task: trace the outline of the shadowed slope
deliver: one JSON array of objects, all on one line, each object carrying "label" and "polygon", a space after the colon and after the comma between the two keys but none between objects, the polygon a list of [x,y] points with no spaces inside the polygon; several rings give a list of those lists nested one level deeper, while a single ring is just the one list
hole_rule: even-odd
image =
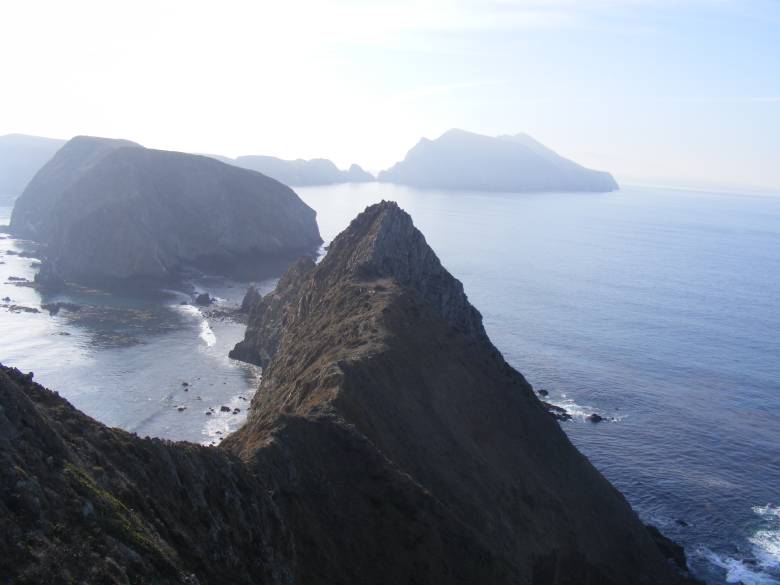
[{"label": "shadowed slope", "polygon": [[305,574],[307,582],[325,583],[347,575],[341,582],[360,583],[672,583],[681,582],[621,495],[582,457],[542,406],[523,377],[506,363],[484,333],[479,313],[468,303],[460,283],[443,268],[407,214],[391,202],[368,207],[333,243],[321,264],[299,264],[282,280],[276,294],[256,301],[246,339],[238,350],[251,352],[266,369],[246,426],[228,438],[224,445],[259,470],[274,469],[279,503],[294,529],[296,551],[315,560],[316,572]]}]

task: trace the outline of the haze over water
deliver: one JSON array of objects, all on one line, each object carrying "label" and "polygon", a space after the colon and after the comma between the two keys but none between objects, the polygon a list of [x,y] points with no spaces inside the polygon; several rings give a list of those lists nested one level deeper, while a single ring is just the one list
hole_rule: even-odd
[{"label": "haze over water", "polygon": [[[447,268],[462,281],[472,303],[482,312],[488,333],[509,362],[526,375],[535,388],[549,390],[551,401],[570,409],[576,419],[562,424],[572,439],[627,497],[644,519],[685,545],[695,571],[710,583],[737,582],[759,584],[780,582],[780,299],[780,198],[630,187],[608,194],[496,194],[419,191],[383,183],[295,189],[316,210],[323,238],[328,242],[370,203],[391,198],[409,212]],[[0,310],[0,361],[35,371],[38,379],[99,420],[146,434],[208,442],[239,424],[245,407],[238,396],[249,397],[257,381],[253,370],[225,356],[244,329],[239,324],[205,321],[197,308],[180,306],[181,292],[164,299],[122,299],[95,294],[69,300],[102,308],[82,315],[14,314]],[[220,279],[203,279],[195,284],[230,303],[238,303],[245,286]],[[6,255],[0,268],[1,282],[11,275],[31,277],[30,259]],[[34,290],[0,283],[2,294],[31,307],[41,302]],[[203,411],[223,404],[240,405],[241,415],[211,419]],[[583,418],[594,412],[613,420],[594,425]],[[23,246],[12,240],[1,240],[0,250]],[[0,223],[6,223],[10,208],[1,209]],[[186,393],[180,382],[193,384]]]}]

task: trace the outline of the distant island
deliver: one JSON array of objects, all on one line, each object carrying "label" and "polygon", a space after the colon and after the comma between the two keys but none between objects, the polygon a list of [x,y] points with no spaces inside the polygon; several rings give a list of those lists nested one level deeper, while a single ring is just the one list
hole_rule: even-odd
[{"label": "distant island", "polygon": [[144,148],[130,141],[80,136],[69,141],[35,176],[14,205],[10,228],[12,234],[45,243],[45,259],[38,277],[43,281],[58,282],[62,279],[87,282],[138,279],[170,279],[186,264],[229,265],[246,257],[287,258],[313,251],[321,242],[314,212],[288,187],[271,178],[203,156]]},{"label": "distant island", "polygon": [[588,169],[559,155],[526,134],[491,137],[452,128],[435,140],[421,139],[407,154],[404,160],[378,174],[379,181],[433,189],[511,192],[567,191],[607,192],[619,189],[618,185],[610,173]]},{"label": "distant island", "polygon": [[0,201],[11,201],[22,192],[36,172],[53,156],[55,152],[65,144],[65,140],[17,134],[0,136]]},{"label": "distant island", "polygon": [[[565,191],[607,192],[620,188],[609,172],[589,169],[561,156],[526,134],[506,135],[491,137],[452,128],[434,141],[424,138],[408,152],[404,159],[375,177],[355,163],[346,170],[339,169],[331,160],[320,158],[287,160],[272,156],[248,155],[232,158],[216,154],[202,155],[227,164],[259,172],[288,186],[309,186],[378,181],[422,188],[508,192]],[[15,134],[0,137],[0,196],[11,200],[21,193],[35,174],[66,141]]]},{"label": "distant island", "polygon": [[319,158],[308,160],[301,159],[287,160],[271,156],[249,155],[247,156],[240,156],[234,160],[222,158],[223,162],[228,162],[240,167],[256,171],[273,178],[285,184],[293,186],[306,186],[323,185],[350,182],[368,182],[375,181],[375,177],[354,163],[348,170],[339,170],[331,160]]},{"label": "distant island", "polygon": [[[223,155],[209,153],[203,155],[231,165],[259,172],[286,185],[295,186],[313,186],[352,182],[374,182],[376,178],[357,164],[353,164],[346,170],[339,169],[332,161],[323,158],[287,160],[272,156],[256,155],[240,156],[234,159]],[[0,201],[11,201],[21,194],[34,176],[68,140],[64,140],[19,134],[0,135]]]}]

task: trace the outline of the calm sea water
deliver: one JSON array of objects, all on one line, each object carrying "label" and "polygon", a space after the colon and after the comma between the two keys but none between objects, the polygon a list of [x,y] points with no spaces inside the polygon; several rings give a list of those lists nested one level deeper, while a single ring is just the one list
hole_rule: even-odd
[{"label": "calm sea water", "polygon": [[[395,200],[410,213],[448,269],[463,281],[470,299],[482,312],[488,333],[510,363],[523,372],[532,384],[577,416],[562,426],[602,472],[623,492],[642,517],[685,545],[695,572],[712,584],[741,581],[749,585],[780,583],[780,281],[780,198],[693,192],[633,187],[609,194],[496,194],[419,191],[381,183],[297,189],[304,200],[317,210],[323,239],[329,240],[368,204],[384,199]],[[89,292],[74,301],[97,308],[81,314],[14,314],[0,310],[0,360],[36,372],[36,377],[100,420],[142,433],[210,443],[241,423],[245,403],[256,383],[256,370],[224,357],[244,329],[239,325],[206,320],[198,310],[179,305],[181,292],[166,299],[124,299]],[[245,284],[202,278],[195,286],[210,290],[228,304],[239,301]],[[33,290],[0,283],[0,295],[34,307],[42,302]],[[30,259],[5,255],[0,275],[33,276]],[[204,415],[208,407],[241,407],[241,414]],[[0,239],[0,250],[23,248],[23,243]],[[594,411],[610,419],[597,425],[584,420]],[[0,224],[11,211],[0,207]],[[273,280],[261,283],[269,291]]]}]

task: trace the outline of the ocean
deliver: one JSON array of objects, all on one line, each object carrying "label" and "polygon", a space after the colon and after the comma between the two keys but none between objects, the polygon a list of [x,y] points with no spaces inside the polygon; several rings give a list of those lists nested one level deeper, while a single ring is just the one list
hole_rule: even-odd
[{"label": "ocean", "polygon": [[[391,198],[409,212],[447,268],[462,281],[472,303],[482,312],[488,334],[510,364],[525,374],[534,387],[549,392],[548,400],[569,409],[575,419],[561,424],[573,441],[623,493],[642,518],[685,546],[693,571],[710,584],[743,582],[752,585],[780,582],[780,197],[629,186],[612,193],[499,194],[427,191],[375,183],[295,189],[316,210],[323,238],[328,242],[370,203]],[[6,283],[9,276],[33,278],[32,259],[8,253],[28,249],[26,244],[7,237],[0,244],[0,297],[30,308],[55,299],[77,303],[80,311],[18,313],[0,309],[0,361],[29,372],[96,419],[137,433],[214,444],[242,423],[259,375],[257,368],[227,359],[227,352],[243,334],[243,326],[180,302],[191,299],[189,288],[140,299],[87,291],[43,300],[32,288]],[[193,279],[193,289],[217,296],[219,306],[236,306],[247,284],[205,275]],[[259,281],[260,292],[272,290],[275,279]],[[7,223],[11,207],[0,207],[0,224]],[[593,412],[606,418],[599,424],[585,420]]]}]

